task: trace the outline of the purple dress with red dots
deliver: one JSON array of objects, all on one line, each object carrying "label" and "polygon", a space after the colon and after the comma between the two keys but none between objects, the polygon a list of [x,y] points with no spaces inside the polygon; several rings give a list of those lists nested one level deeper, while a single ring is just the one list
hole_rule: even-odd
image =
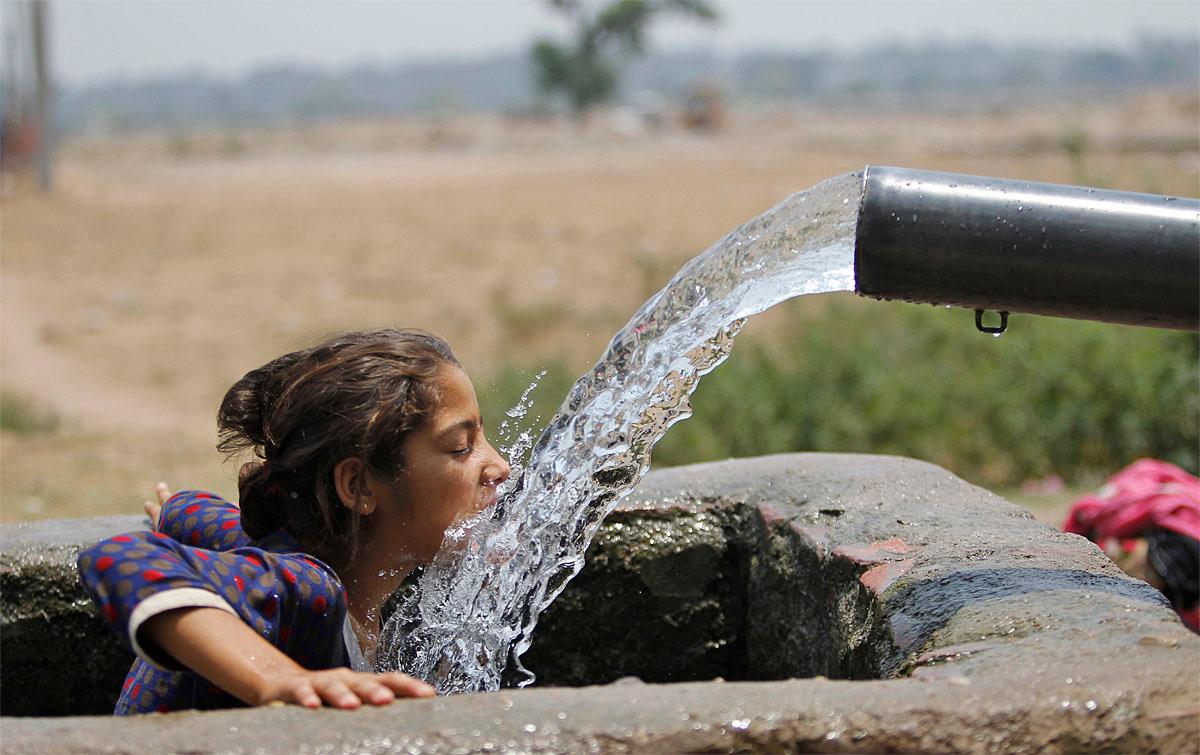
[{"label": "purple dress with red dots", "polygon": [[163,505],[157,532],[143,531],[114,536],[82,552],[77,560],[82,585],[108,622],[138,656],[128,674],[114,713],[118,715],[187,709],[216,709],[242,706],[240,701],[178,664],[137,634],[140,626],[153,615],[178,608],[210,607],[231,612],[301,665],[312,670],[351,665],[347,642],[344,629],[347,603],[344,587],[331,567],[302,552],[295,540],[283,530],[252,543],[240,527],[240,510],[233,504],[207,492],[189,491],[177,493]]}]

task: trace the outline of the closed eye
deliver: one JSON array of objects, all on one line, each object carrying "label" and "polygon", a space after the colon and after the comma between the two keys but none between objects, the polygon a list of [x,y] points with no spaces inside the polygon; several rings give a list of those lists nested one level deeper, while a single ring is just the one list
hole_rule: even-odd
[{"label": "closed eye", "polygon": [[454,424],[437,435],[444,443],[448,453],[458,456],[467,455],[475,449],[475,441],[481,426],[478,419],[467,419]]}]

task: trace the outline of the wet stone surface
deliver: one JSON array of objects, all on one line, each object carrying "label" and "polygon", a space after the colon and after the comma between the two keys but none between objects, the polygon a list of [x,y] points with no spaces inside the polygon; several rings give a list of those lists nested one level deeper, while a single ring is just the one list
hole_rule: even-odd
[{"label": "wet stone surface", "polygon": [[130,657],[80,600],[73,571],[73,550],[108,533],[139,526],[139,517],[3,527],[0,563],[0,682],[4,752],[133,752],[680,751],[1147,751],[1194,751],[1200,724],[1200,640],[1185,629],[1155,590],[1122,574],[1093,544],[1034,521],[1026,512],[927,463],[880,456],[795,454],[654,471],[609,519],[588,553],[588,565],[545,614],[524,661],[539,677],[539,688],[402,703],[353,713],[282,708],[143,716],[121,720],[106,717],[16,718],[108,710]]},{"label": "wet stone surface", "polygon": [[523,664],[537,674],[538,685],[575,685],[606,682],[633,675],[647,682],[691,681],[716,677],[735,678],[743,675],[745,646],[743,626],[745,610],[740,558],[732,543],[730,520],[719,512],[674,511],[668,516],[647,516],[645,512],[619,512],[611,516],[589,549],[585,568],[542,616],[530,650],[523,657]]},{"label": "wet stone surface", "polygon": [[79,549],[115,533],[144,527],[145,517],[125,516],[6,525],[0,528],[0,711],[4,716],[106,714],[113,710],[121,685],[113,686],[113,679],[122,680],[133,659],[86,598],[78,583],[75,558]]}]

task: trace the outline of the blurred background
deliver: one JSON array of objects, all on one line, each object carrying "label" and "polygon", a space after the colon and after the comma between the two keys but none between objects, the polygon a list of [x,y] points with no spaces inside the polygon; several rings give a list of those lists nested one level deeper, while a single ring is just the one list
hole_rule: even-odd
[{"label": "blurred background", "polygon": [[[549,415],[623,322],[687,260],[794,191],[873,163],[1188,196],[1200,193],[1200,6],[1193,2],[825,2],[538,0],[406,2],[91,2],[1,0],[0,520],[136,513],[157,480],[236,495],[235,468],[215,452],[215,410],[225,390],[245,371],[335,331],[376,326],[421,326],[448,338],[473,376],[490,425],[544,369],[528,424]],[[971,312],[866,300],[840,293],[788,302],[750,322],[728,362],[699,386],[693,419],[675,427],[655,451],[656,466],[792,450],[896,453],[933,461],[1058,523],[1068,501],[1136,458],[1154,455],[1196,473],[1200,422],[1200,344],[1193,334],[1014,315],[1002,339],[976,333]]]}]

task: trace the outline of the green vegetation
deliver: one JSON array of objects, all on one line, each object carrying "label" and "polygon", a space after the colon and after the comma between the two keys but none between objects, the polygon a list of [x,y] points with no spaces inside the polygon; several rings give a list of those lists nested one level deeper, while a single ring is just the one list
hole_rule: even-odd
[{"label": "green vegetation", "polygon": [[1080,128],[1074,128],[1066,131],[1061,135],[1059,143],[1069,160],[1071,165],[1073,183],[1082,184],[1088,184],[1087,155],[1089,141],[1087,132]]},{"label": "green vegetation", "polygon": [[[742,337],[729,360],[703,381],[693,397],[695,416],[673,428],[653,452],[655,465],[674,465],[730,457],[794,451],[830,451],[898,454],[935,462],[978,484],[1001,488],[1056,473],[1072,483],[1093,484],[1136,458],[1152,455],[1195,472],[1200,463],[1200,337],[1192,333],[1013,315],[1008,333],[998,339],[976,332],[971,311],[833,298],[817,320],[798,304],[783,305],[782,322],[771,339]],[[547,420],[573,377],[551,367],[535,409]],[[491,405],[511,407],[528,381],[510,366],[496,382]]]},{"label": "green vegetation", "polygon": [[29,435],[52,432],[59,427],[61,420],[58,414],[51,409],[40,405],[27,396],[9,391],[2,391],[0,395],[0,429],[22,435]]},{"label": "green vegetation", "polygon": [[[510,363],[492,375],[490,380],[478,382],[476,388],[489,440],[495,445],[508,445],[500,437],[499,430],[501,423],[506,421],[518,431],[528,429],[537,433],[547,424],[565,397],[578,376],[572,373],[559,361],[539,367],[526,367]],[[511,419],[506,415],[507,411],[516,407],[522,395],[534,381],[538,386],[528,394],[531,404],[525,418]],[[541,379],[536,378],[544,369],[545,374]]]},{"label": "green vegetation", "polygon": [[619,48],[630,54],[643,52],[646,29],[653,18],[665,14],[681,15],[707,22],[715,21],[717,16],[710,4],[701,0],[614,0],[593,11],[590,5],[576,0],[550,0],[550,5],[564,15],[575,29],[576,38],[572,47],[544,39],[536,40],[532,54],[538,77],[539,88],[546,95],[561,93],[566,96],[573,111],[580,115],[592,105],[611,99],[616,92],[618,79],[616,53]]}]

